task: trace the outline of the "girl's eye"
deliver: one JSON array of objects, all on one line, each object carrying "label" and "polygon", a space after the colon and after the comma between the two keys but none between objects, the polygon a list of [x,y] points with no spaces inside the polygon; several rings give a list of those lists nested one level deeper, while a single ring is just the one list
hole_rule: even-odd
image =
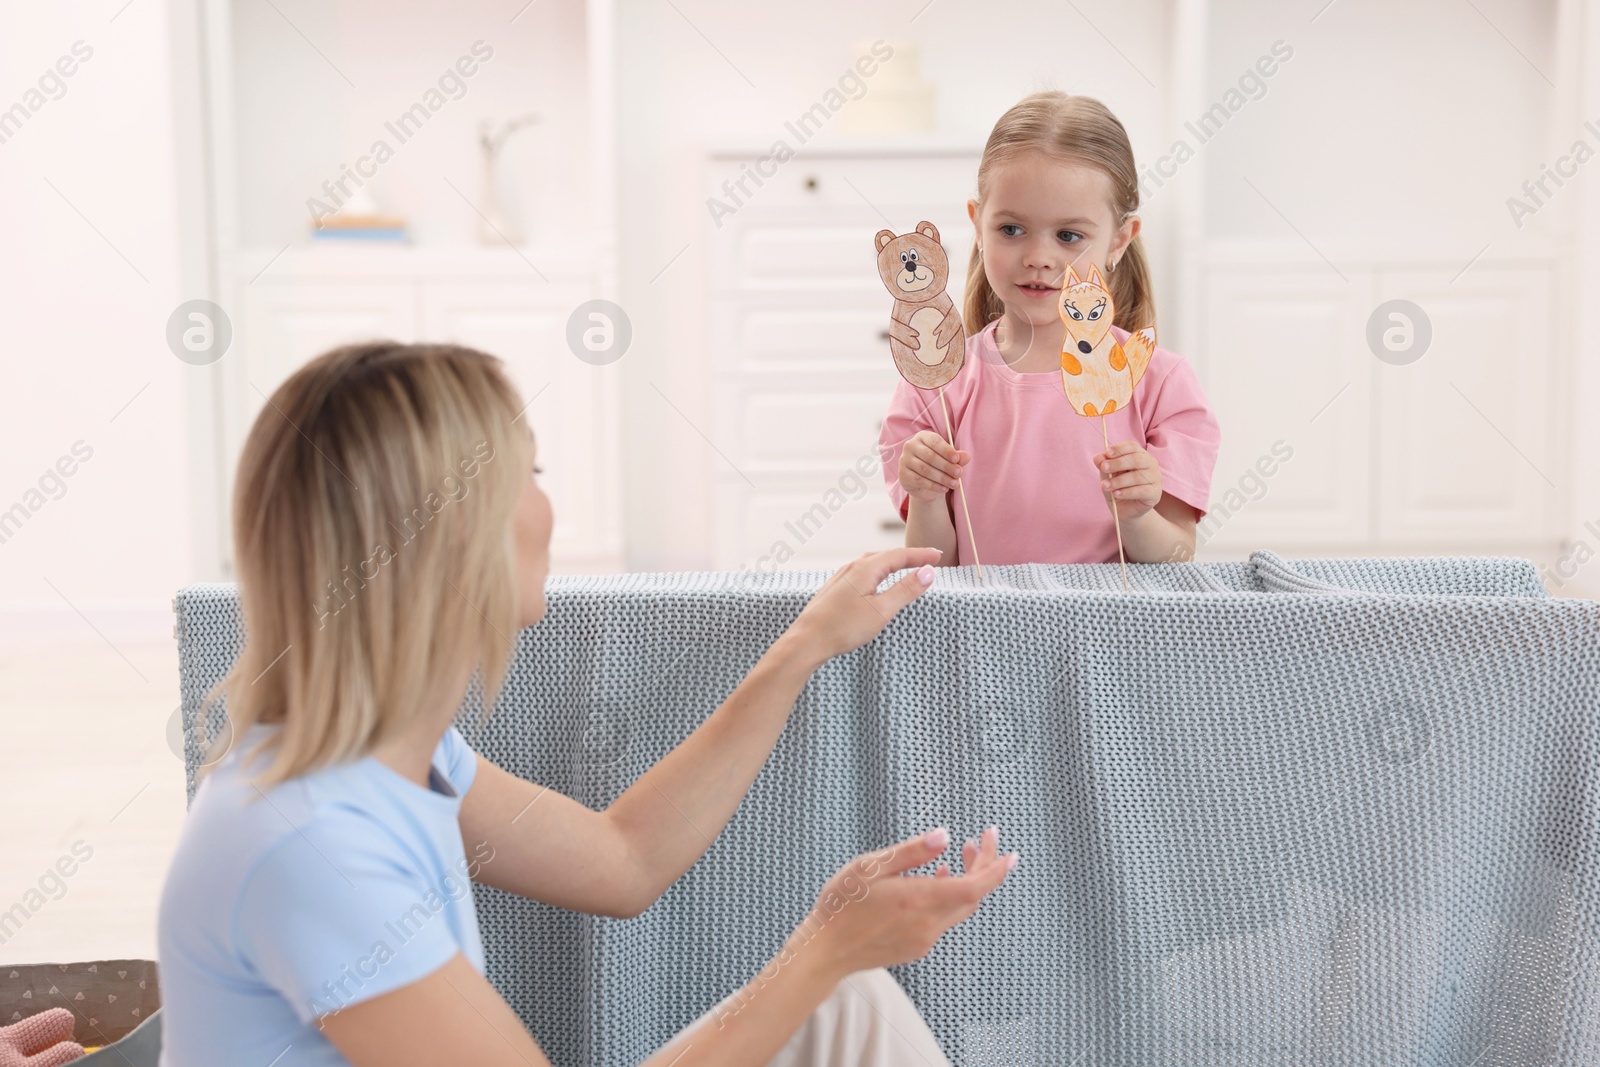
[{"label": "girl's eye", "polygon": [[1066,243],[1075,243],[1074,239],[1081,240],[1081,235],[1073,231],[1067,231],[1059,231],[1057,235],[1059,239]]},{"label": "girl's eye", "polygon": [[1019,236],[1021,229],[1020,225],[1015,224],[1002,224],[999,228],[1001,233],[1006,236]]}]

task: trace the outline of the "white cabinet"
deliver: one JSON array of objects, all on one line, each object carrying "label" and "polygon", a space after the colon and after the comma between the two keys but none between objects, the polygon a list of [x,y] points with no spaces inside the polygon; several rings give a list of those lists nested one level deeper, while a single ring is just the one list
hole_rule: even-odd
[{"label": "white cabinet", "polygon": [[1380,299],[1404,298],[1418,303],[1429,315],[1433,335],[1428,352],[1414,364],[1374,366],[1375,409],[1383,429],[1382,454],[1376,466],[1376,537],[1387,544],[1443,543],[1469,536],[1473,542],[1503,543],[1555,538],[1550,512],[1557,485],[1550,413],[1563,407],[1550,388],[1553,371],[1549,296],[1552,272],[1544,269],[1474,269],[1454,280],[1442,272],[1385,272],[1380,279]]},{"label": "white cabinet", "polygon": [[525,417],[535,432],[540,481],[553,504],[552,561],[558,569],[620,569],[621,551],[618,481],[620,428],[617,413],[618,368],[614,365],[596,366],[577,358],[567,345],[567,323],[573,309],[592,295],[581,285],[523,281],[476,284],[444,282],[425,285],[422,290],[422,336],[431,341],[460,343],[501,357],[527,405]]},{"label": "white cabinet", "polygon": [[1194,359],[1221,427],[1222,445],[1212,481],[1212,509],[1201,529],[1206,545],[1256,548],[1366,539],[1370,522],[1368,469],[1371,450],[1369,353],[1360,345],[1368,286],[1346,284],[1327,271],[1308,268],[1274,271],[1221,268],[1206,272],[1201,314],[1202,351]]},{"label": "white cabinet", "polygon": [[[963,207],[974,188],[978,151],[964,146],[809,155],[789,161],[747,198],[711,232],[710,311],[716,440],[723,450],[714,469],[714,565],[723,569],[832,568],[866,551],[903,545],[904,525],[888,501],[876,445],[879,425],[899,377],[889,354],[887,328],[891,300],[877,274],[874,236],[882,228],[905,234],[925,219],[936,224],[951,264],[948,292],[960,306],[973,235]],[[709,195],[725,197],[724,182],[735,182],[763,153],[754,150],[713,155],[708,172]]]},{"label": "white cabinet", "polygon": [[293,370],[323,352],[343,344],[383,338],[413,341],[416,331],[414,286],[393,281],[320,283],[308,280],[249,284],[242,287],[242,301],[235,305],[244,307],[244,337],[249,377],[249,395],[245,397],[249,418]]},{"label": "white cabinet", "polygon": [[[1551,338],[1553,268],[1543,259],[1456,267],[1341,264],[1339,273],[1291,254],[1275,264],[1257,252],[1247,264],[1223,258],[1204,267],[1199,319],[1201,348],[1194,358],[1222,425],[1223,442],[1202,534],[1213,556],[1263,547],[1335,552],[1534,551],[1554,543],[1561,473],[1552,467],[1562,427],[1547,414],[1561,407],[1553,388],[1559,371]],[[1368,342],[1369,320],[1381,306],[1396,299],[1421,307],[1432,337],[1420,358],[1379,357]],[[1417,329],[1421,324],[1378,316],[1381,328]]]},{"label": "white cabinet", "polygon": [[576,306],[598,294],[593,272],[580,264],[536,274],[522,257],[503,250],[308,249],[287,252],[267,270],[237,273],[235,308],[242,309],[243,323],[234,323],[241,350],[229,357],[226,476],[231,481],[243,439],[266,398],[294,370],[320,353],[342,344],[379,339],[460,343],[500,357],[523,399],[537,439],[541,481],[551,499],[555,517],[551,553],[555,572],[620,570],[622,565],[616,365],[597,366],[576,357],[567,344],[567,323]]}]

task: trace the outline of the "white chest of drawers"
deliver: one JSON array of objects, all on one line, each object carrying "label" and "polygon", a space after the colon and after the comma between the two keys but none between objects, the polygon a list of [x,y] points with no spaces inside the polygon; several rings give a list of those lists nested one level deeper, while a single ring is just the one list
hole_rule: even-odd
[{"label": "white chest of drawers", "polygon": [[917,144],[900,148],[808,149],[784,164],[767,163],[761,185],[747,177],[736,202],[724,189],[763,157],[763,148],[712,153],[705,188],[734,211],[707,223],[712,250],[709,287],[716,438],[727,454],[713,457],[714,565],[724,569],[832,568],[865,551],[903,544],[903,525],[887,498],[876,446],[879,427],[898,377],[888,350],[887,325],[892,301],[877,275],[873,236],[882,228],[905,234],[924,219],[936,224],[951,262],[950,295],[960,306],[973,239],[965,204],[976,188],[977,147]]}]

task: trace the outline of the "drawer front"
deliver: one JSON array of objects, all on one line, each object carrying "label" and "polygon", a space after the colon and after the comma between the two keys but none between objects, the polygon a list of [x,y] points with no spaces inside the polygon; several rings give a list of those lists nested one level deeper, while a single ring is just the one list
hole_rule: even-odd
[{"label": "drawer front", "polygon": [[970,153],[853,158],[801,155],[782,163],[755,151],[743,158],[715,157],[709,162],[707,194],[736,215],[756,206],[775,207],[855,208],[867,203],[893,215],[888,206],[912,203],[945,203],[964,211],[965,200],[975,195],[977,169],[982,147],[977,145]]},{"label": "drawer front", "polygon": [[718,569],[794,570],[835,568],[864,553],[904,545],[904,525],[890,505],[880,475],[875,472],[863,477],[858,469],[842,470],[830,478],[804,479],[754,490],[740,480],[724,481],[717,487],[717,564]]},{"label": "drawer front", "polygon": [[894,374],[888,331],[891,303],[886,291],[821,298],[792,293],[741,297],[719,297],[713,301],[713,341],[719,357],[717,372],[722,375],[781,376],[817,384],[823,376],[864,372],[892,386],[895,379],[878,373],[886,370]]},{"label": "drawer front", "polygon": [[888,404],[888,391],[875,390],[828,392],[770,392],[751,389],[736,401],[738,464],[753,471],[835,469],[854,464],[864,456],[876,457],[878,431]]},{"label": "drawer front", "polygon": [[714,236],[713,289],[719,293],[770,293],[832,290],[838,293],[881,293],[887,303],[888,294],[878,274],[874,235],[886,228],[901,234],[912,231],[921,220],[934,222],[951,266],[947,291],[957,300],[963,289],[973,241],[972,229],[961,202],[938,204],[921,203],[881,205],[881,212],[867,205],[785,211],[753,209]]}]

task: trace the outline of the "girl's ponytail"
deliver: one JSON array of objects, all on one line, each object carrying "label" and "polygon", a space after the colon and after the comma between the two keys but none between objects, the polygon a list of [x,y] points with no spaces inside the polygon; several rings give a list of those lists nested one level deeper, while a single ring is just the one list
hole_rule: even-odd
[{"label": "girl's ponytail", "polygon": [[1131,332],[1147,326],[1156,326],[1156,311],[1153,299],[1153,285],[1141,235],[1136,235],[1124,250],[1113,273],[1108,276],[1115,312],[1113,324]]},{"label": "girl's ponytail", "polygon": [[968,336],[977,333],[1002,314],[1003,305],[989,284],[975,240],[970,257],[964,296],[963,324]]}]

